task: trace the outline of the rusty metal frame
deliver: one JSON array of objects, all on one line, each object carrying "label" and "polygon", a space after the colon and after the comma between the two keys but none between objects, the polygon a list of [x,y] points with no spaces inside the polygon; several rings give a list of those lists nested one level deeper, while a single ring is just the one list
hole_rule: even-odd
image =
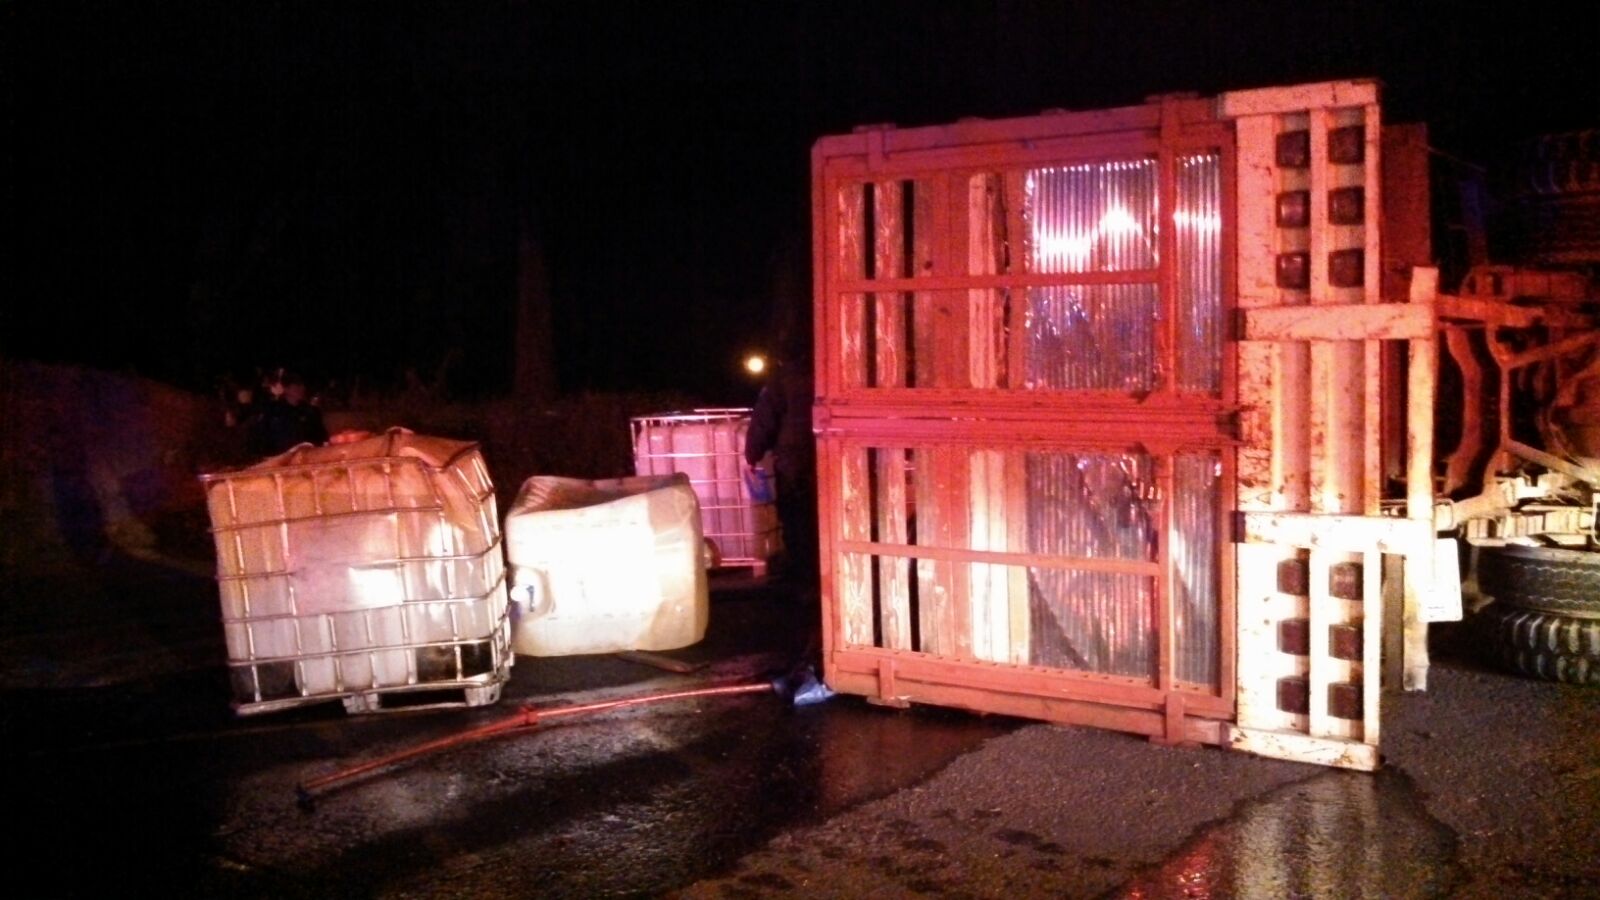
[{"label": "rusty metal frame", "polygon": [[[1223,342],[1221,389],[1215,396],[1172,387],[1177,302],[1174,228],[1161,228],[1160,266],[1139,271],[1089,274],[956,273],[949,266],[968,260],[966,209],[955,215],[959,187],[977,176],[1076,162],[1135,157],[1157,158],[1159,209],[1164,222],[1175,209],[1175,160],[1186,152],[1220,151],[1222,200],[1222,300],[1226,322],[1234,306],[1233,133],[1212,101],[1166,97],[1138,107],[904,130],[878,126],[819,141],[812,152],[818,453],[825,675],[831,687],[889,703],[926,702],[1132,731],[1168,743],[1225,743],[1235,704],[1235,626],[1233,557],[1226,539],[1236,468],[1233,456],[1237,364]],[[872,479],[869,449],[933,446],[991,450],[1139,450],[1151,454],[1166,497],[1172,497],[1173,455],[1181,451],[1215,452],[1222,464],[1218,507],[1218,681],[1215,688],[1182,683],[1175,674],[1168,502],[1161,502],[1157,558],[1140,563],[1085,560],[907,543],[899,533],[871,541],[872,515],[841,486]],[[845,351],[843,314],[864,317],[875,296],[937,291],[977,292],[1035,286],[1144,283],[1156,285],[1162,324],[1155,343],[1164,383],[1143,398],[1117,392],[952,388],[867,387],[865,339]],[[1154,669],[1144,679],[978,660],[968,646],[940,655],[871,644],[875,622],[862,623],[859,590],[870,583],[874,558],[1051,566],[1137,573],[1156,579]],[[872,248],[874,235],[852,233],[850,247],[841,242],[835,211],[904,178],[930,184],[933,242],[925,251],[930,265],[907,276],[899,263],[888,278],[870,278],[855,248]]]}]

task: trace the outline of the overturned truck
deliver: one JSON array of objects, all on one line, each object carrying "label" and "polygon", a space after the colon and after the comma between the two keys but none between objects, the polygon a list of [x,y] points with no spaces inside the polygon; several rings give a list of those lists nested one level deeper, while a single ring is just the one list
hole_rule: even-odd
[{"label": "overturned truck", "polygon": [[813,151],[816,371],[826,680],[833,688],[889,704],[932,703],[1131,731],[1162,742],[1219,744],[1267,755],[1367,770],[1377,767],[1382,687],[1426,688],[1428,622],[1461,617],[1456,545],[1440,538],[1438,518],[1506,515],[1505,483],[1480,463],[1491,499],[1467,509],[1436,495],[1434,434],[1439,345],[1443,325],[1484,310],[1460,297],[1440,298],[1427,240],[1426,143],[1382,125],[1376,83],[1353,81],[1240,91],[1213,98],[1162,96],[1135,107],[908,129],[872,125],[819,141]]}]

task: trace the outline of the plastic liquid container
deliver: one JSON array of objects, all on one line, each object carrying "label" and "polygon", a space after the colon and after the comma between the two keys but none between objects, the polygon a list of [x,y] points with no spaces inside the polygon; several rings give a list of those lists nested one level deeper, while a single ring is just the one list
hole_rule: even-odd
[{"label": "plastic liquid container", "polygon": [[524,483],[507,517],[505,528],[513,618],[513,649],[522,655],[547,656],[681,648],[702,640],[708,623],[709,593],[703,558],[700,510],[687,474],[594,481],[537,476]]},{"label": "plastic liquid container", "polygon": [[382,708],[373,695],[393,691],[461,689],[467,705],[494,701],[511,663],[503,558],[492,484],[475,444],[416,435],[397,429],[383,436],[337,446],[299,448],[246,469],[203,476],[218,558],[218,585],[236,708],[245,714],[333,698],[346,698],[347,709]]},{"label": "plastic liquid container", "polygon": [[723,565],[753,567],[760,571],[781,546],[774,502],[775,486],[771,474],[761,470],[761,479],[751,482],[743,453],[751,413],[747,408],[697,410],[640,417],[632,420],[636,472],[639,476],[686,473],[699,500],[705,537],[712,542]]}]

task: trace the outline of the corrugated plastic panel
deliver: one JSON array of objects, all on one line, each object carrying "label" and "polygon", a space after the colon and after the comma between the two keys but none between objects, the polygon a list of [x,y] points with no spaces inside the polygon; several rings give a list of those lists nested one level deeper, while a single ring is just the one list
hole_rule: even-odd
[{"label": "corrugated plastic panel", "polygon": [[1025,214],[1031,226],[1032,271],[1042,273],[1074,273],[1124,271],[1153,268],[1158,262],[1158,167],[1154,159],[1134,159],[1029,170],[1025,182],[1027,209]]},{"label": "corrugated plastic panel", "polygon": [[1183,681],[1217,687],[1219,647],[1219,552],[1217,526],[1221,464],[1216,453],[1179,454],[1174,460],[1174,496],[1171,503],[1169,545],[1171,558],[1177,658],[1176,677]]},{"label": "corrugated plastic panel", "polygon": [[1177,246],[1177,382],[1180,389],[1214,392],[1220,390],[1222,293],[1223,284],[1221,243],[1222,201],[1219,153],[1179,157],[1176,170],[1177,200],[1173,216]]},{"label": "corrugated plastic panel", "polygon": [[[1029,552],[1067,557],[1148,561],[1156,558],[1158,505],[1154,498],[1154,462],[1146,455],[1032,453],[1027,454]],[[1136,575],[1032,567],[1029,572],[1033,664],[1121,675],[1148,676],[1153,671],[1155,582],[1152,578]]]},{"label": "corrugated plastic panel", "polygon": [[1029,289],[1025,322],[1027,352],[1023,384],[1029,389],[1085,389],[1147,391],[1156,387],[1156,337],[1160,316],[1159,290],[1155,284],[1055,286]]}]

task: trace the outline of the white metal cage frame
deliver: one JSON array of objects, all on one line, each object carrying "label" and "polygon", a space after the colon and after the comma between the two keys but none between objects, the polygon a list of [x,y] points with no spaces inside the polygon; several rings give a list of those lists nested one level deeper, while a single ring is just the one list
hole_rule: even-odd
[{"label": "white metal cage frame", "polygon": [[779,529],[773,503],[756,501],[744,479],[744,447],[752,410],[748,408],[699,408],[687,411],[637,417],[631,420],[636,474],[641,476],[686,473],[700,503],[705,538],[716,547],[720,567],[749,567],[757,574],[764,574],[768,561],[779,548]]},{"label": "white metal cage frame", "polygon": [[[322,461],[279,457],[272,465],[204,476],[218,558],[218,584],[236,712],[247,715],[340,698],[351,713],[384,709],[386,695],[428,692],[419,705],[478,705],[495,702],[513,661],[502,545],[491,480],[476,446],[467,444],[440,464],[397,450],[393,432],[373,455]],[[318,564],[343,581],[311,580]]]}]

